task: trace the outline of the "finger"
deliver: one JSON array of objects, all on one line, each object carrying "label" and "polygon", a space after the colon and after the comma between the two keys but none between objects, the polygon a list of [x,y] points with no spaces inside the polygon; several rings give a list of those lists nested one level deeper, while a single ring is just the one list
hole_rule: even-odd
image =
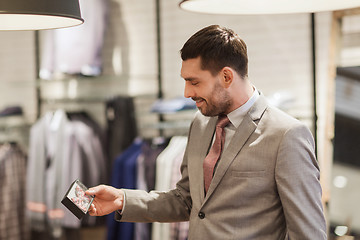
[{"label": "finger", "polygon": [[88,211],[93,211],[95,209],[95,205],[92,203],[90,206]]},{"label": "finger", "polygon": [[94,210],[90,211],[88,211],[89,215],[92,216],[97,216],[96,213],[96,211]]},{"label": "finger", "polygon": [[91,204],[91,205],[88,211],[91,216],[96,216],[96,209],[94,204]]},{"label": "finger", "polygon": [[89,189],[85,192],[85,194],[90,196],[94,196],[96,192],[96,190],[95,190],[91,188]]}]

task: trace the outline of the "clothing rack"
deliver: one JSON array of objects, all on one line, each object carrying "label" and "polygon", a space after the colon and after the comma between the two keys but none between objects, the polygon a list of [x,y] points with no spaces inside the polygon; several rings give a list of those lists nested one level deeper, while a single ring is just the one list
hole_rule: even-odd
[{"label": "clothing rack", "polygon": [[[42,102],[46,104],[63,103],[103,103],[112,99],[113,98],[117,97],[115,96],[96,97],[90,96],[92,97],[76,97],[72,98],[68,97],[60,98],[42,98]],[[136,98],[147,99],[155,99],[156,96],[153,94],[145,94],[141,95],[137,95],[133,96],[129,95],[120,95],[123,96],[127,96]]]},{"label": "clothing rack", "polygon": [[[162,120],[158,119],[159,113],[153,112],[150,111],[151,106],[157,99],[154,94],[142,94],[144,95],[130,96],[133,97],[136,111],[136,117],[140,134],[140,136],[148,138],[160,136],[168,137],[176,135],[187,135],[191,120],[195,111],[193,110],[183,110],[175,113],[167,114],[162,114]],[[66,97],[62,98],[42,98],[43,106],[48,110],[55,110],[62,107],[65,111],[80,111],[90,107],[91,111],[95,111],[98,113],[104,113],[104,109],[101,105],[114,98],[117,96],[105,97],[98,97],[82,97],[70,98]],[[101,109],[96,110],[94,105]]]}]

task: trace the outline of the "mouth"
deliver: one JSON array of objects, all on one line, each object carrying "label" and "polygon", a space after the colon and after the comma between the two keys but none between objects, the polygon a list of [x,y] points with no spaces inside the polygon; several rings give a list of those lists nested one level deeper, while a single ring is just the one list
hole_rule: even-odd
[{"label": "mouth", "polygon": [[199,108],[205,101],[204,99],[200,98],[194,98],[191,100],[195,101],[197,107]]}]

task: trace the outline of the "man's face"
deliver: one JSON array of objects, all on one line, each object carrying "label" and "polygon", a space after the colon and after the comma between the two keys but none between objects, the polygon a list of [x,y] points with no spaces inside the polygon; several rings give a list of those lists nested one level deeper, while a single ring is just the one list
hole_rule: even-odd
[{"label": "man's face", "polygon": [[215,77],[209,72],[211,71],[201,69],[201,60],[199,56],[198,58],[190,59],[183,61],[182,65],[181,74],[185,81],[185,85],[184,96],[187,98],[191,97],[196,103],[196,105],[203,115],[208,116],[216,116],[222,113],[227,114],[229,109],[232,104],[232,100],[228,92],[223,88],[222,84],[222,80],[221,71]]}]

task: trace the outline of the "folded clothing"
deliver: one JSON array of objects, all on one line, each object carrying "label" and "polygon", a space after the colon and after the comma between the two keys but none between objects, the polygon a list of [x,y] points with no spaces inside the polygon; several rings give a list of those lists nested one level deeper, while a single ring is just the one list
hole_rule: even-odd
[{"label": "folded clothing", "polygon": [[0,112],[0,117],[5,117],[9,116],[22,115],[23,113],[22,107],[18,106],[10,106],[5,108],[1,111]]},{"label": "folded clothing", "polygon": [[162,113],[172,113],[177,112],[182,110],[195,109],[196,109],[196,105],[194,101],[192,99],[188,98],[178,97],[179,98],[170,99],[166,100],[162,99],[157,100],[152,106],[151,108],[151,112]]}]

